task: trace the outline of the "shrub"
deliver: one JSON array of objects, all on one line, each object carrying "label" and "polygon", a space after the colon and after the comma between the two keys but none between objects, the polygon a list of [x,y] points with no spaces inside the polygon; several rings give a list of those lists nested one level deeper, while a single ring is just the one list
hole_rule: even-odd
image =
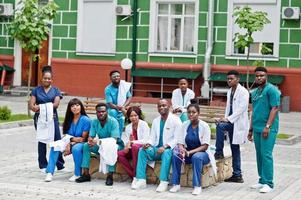
[{"label": "shrub", "polygon": [[2,106],[4,107],[0,107],[0,120],[6,120],[10,119],[11,115],[11,110],[6,106]]}]

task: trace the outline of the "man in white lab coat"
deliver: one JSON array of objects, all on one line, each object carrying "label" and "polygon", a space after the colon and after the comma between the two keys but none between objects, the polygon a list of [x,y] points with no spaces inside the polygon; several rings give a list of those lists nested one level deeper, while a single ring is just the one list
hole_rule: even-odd
[{"label": "man in white lab coat", "polygon": [[239,74],[236,70],[232,70],[227,73],[227,81],[230,88],[227,94],[227,102],[226,107],[225,116],[217,121],[216,134],[216,148],[215,159],[221,159],[224,157],[223,152],[225,134],[228,134],[232,155],[232,163],[233,173],[231,177],[225,180],[225,182],[233,182],[242,183],[244,182],[242,176],[241,167],[240,144],[246,143],[248,133],[249,125],[248,112],[249,94],[248,90],[239,84]]},{"label": "man in white lab coat", "polygon": [[158,111],[161,115],[153,120],[152,126],[149,139],[143,146],[139,151],[138,156],[138,161],[136,171],[136,176],[132,184],[132,189],[140,189],[146,187],[146,170],[147,164],[151,161],[162,160],[161,164],[160,175],[160,183],[156,190],[158,192],[163,192],[167,190],[168,186],[168,181],[172,155],[172,150],[176,144],[176,139],[177,135],[181,129],[182,123],[178,117],[169,112],[170,106],[169,102],[165,99],[160,99],[157,105]]}]

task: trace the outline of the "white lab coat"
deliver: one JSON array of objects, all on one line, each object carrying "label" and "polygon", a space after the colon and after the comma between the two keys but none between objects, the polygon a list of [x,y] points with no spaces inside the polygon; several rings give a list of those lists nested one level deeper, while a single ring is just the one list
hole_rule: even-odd
[{"label": "white lab coat", "polygon": [[[210,150],[210,145],[211,131],[209,125],[205,122],[201,120],[199,120],[199,126],[198,124],[199,132],[199,138],[201,145],[206,144],[208,144],[208,148],[206,151],[206,152],[208,155],[214,174],[218,173],[217,172],[216,162],[212,152]],[[187,130],[191,122],[190,123],[190,120],[186,121],[182,124],[180,133],[177,138],[177,143],[179,144],[183,144],[186,148],[187,146],[185,139],[187,134]]]},{"label": "white lab coat", "polygon": [[131,83],[127,82],[123,80],[120,80],[118,91],[117,103],[118,104],[116,105],[123,106],[127,99],[126,95],[128,91],[129,91],[131,87]]},{"label": "white lab coat", "polygon": [[37,133],[36,137],[37,141],[47,144],[54,141],[55,129],[54,121],[53,116],[53,103],[49,102],[50,103],[40,104],[39,103],[40,112],[37,123]]},{"label": "white lab coat", "polygon": [[249,130],[248,106],[249,104],[249,94],[248,90],[239,84],[238,85],[234,94],[233,98],[233,102],[232,109],[233,107],[233,112],[231,116],[228,116],[230,109],[230,103],[231,87],[227,93],[227,100],[225,114],[225,118],[227,118],[230,122],[234,124],[233,133],[233,139],[232,144],[242,144],[246,142],[247,141],[247,137]]},{"label": "white lab coat", "polygon": [[[166,121],[165,124],[163,132],[163,146],[167,144],[168,145],[173,149],[174,148],[176,144],[176,140],[177,136],[179,133],[180,132],[182,123],[180,119],[176,116],[171,113],[169,113]],[[160,132],[160,124],[161,116],[159,116],[153,120],[151,131],[149,139],[147,143],[151,144],[152,146],[156,146],[159,144]]]},{"label": "white lab coat", "polygon": [[173,111],[174,110],[178,108],[183,112],[186,112],[187,107],[190,103],[190,100],[194,98],[195,98],[195,94],[191,89],[187,88],[186,94],[184,96],[184,104],[183,102],[183,98],[180,87],[179,89],[178,87],[177,89],[173,90],[172,95],[172,99],[171,99]]},{"label": "white lab coat", "polygon": [[[137,134],[138,140],[132,141],[135,143],[141,144],[145,144],[149,138],[150,130],[149,126],[148,126],[147,122],[143,121],[144,120],[139,120],[137,130]],[[126,144],[129,142],[130,136],[132,133],[132,123],[131,123],[126,126],[125,131],[122,136],[122,139],[125,145]]]},{"label": "white lab coat", "polygon": [[107,138],[100,139],[101,143],[101,145],[99,145],[99,149],[98,151],[100,155],[100,161],[99,168],[99,172],[101,172],[105,174],[108,172],[108,166],[114,166],[117,161],[118,154],[117,153],[118,149],[118,145],[116,143],[116,139],[111,137]]}]

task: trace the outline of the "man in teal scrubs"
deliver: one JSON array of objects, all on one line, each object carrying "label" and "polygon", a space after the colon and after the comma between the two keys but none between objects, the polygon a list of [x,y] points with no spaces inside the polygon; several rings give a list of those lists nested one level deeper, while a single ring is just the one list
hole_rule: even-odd
[{"label": "man in teal scrubs", "polygon": [[252,98],[252,104],[253,108],[251,124],[248,137],[250,141],[254,140],[256,152],[257,166],[258,173],[259,177],[259,182],[256,184],[251,186],[252,189],[258,189],[262,193],[267,193],[272,191],[274,186],[273,179],[273,155],[272,155],[275,142],[278,131],[279,123],[279,119],[278,112],[280,104],[280,91],[273,85],[267,82],[267,69],[263,67],[257,67],[255,70],[255,80],[258,86],[251,94]]},{"label": "man in teal scrubs", "polygon": [[[97,118],[92,121],[91,127],[89,135],[88,142],[84,144],[83,151],[83,158],[81,168],[82,166],[83,171],[82,176],[81,176],[75,181],[79,183],[83,182],[90,181],[91,179],[89,172],[90,162],[90,153],[92,152],[96,154],[100,154],[98,152],[100,143],[97,140],[96,135],[97,135],[99,139],[112,137],[116,139],[118,145],[120,146],[119,142],[118,141],[120,140],[119,133],[119,125],[116,119],[108,115],[107,111],[107,107],[105,103],[100,103],[96,105],[96,110]],[[106,185],[111,186],[109,185],[113,185],[113,173],[115,170],[115,166],[109,166],[108,170],[109,172],[106,179]]]},{"label": "man in teal scrubs", "polygon": [[120,76],[120,72],[115,70],[116,71],[111,71],[110,74],[111,84],[108,85],[105,89],[105,96],[106,104],[107,102],[109,108],[108,111],[109,115],[113,117],[117,120],[119,124],[120,136],[120,138],[124,127],[125,118],[124,115],[126,111],[126,109],[130,102],[132,96],[130,90],[125,93],[126,97],[125,95],[126,102],[122,105],[118,105],[118,94],[119,86],[121,81]]}]

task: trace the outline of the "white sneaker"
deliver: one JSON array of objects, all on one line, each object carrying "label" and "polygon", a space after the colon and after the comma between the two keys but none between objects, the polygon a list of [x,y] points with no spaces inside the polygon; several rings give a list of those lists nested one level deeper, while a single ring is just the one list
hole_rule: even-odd
[{"label": "white sneaker", "polygon": [[169,190],[171,193],[175,193],[179,191],[180,189],[180,185],[175,185]]},{"label": "white sneaker", "polygon": [[70,183],[71,182],[75,182],[76,179],[80,177],[80,176],[73,175],[73,176],[69,178]]},{"label": "white sneaker", "polygon": [[134,176],[131,184],[131,188],[133,188],[136,183],[136,182],[139,180],[135,177]]},{"label": "white sneaker", "polygon": [[53,175],[51,173],[47,173],[45,180],[45,182],[51,182],[52,180]]},{"label": "white sneaker", "polygon": [[202,187],[194,187],[194,191],[193,189],[192,195],[200,195],[198,194],[202,193]]},{"label": "white sneaker", "polygon": [[39,170],[41,171],[41,172],[46,174],[46,168],[43,168]]},{"label": "white sneaker", "polygon": [[272,191],[273,191],[273,187],[272,189],[269,185],[265,184],[263,186],[259,191],[261,193],[268,193]]},{"label": "white sneaker", "polygon": [[260,189],[265,185],[258,183],[256,184],[255,184],[249,187],[252,189]]},{"label": "white sneaker", "polygon": [[163,192],[167,191],[168,187],[168,183],[170,182],[164,181],[160,181],[160,183],[156,190],[156,192]]},{"label": "white sneaker", "polygon": [[133,190],[143,189],[146,188],[146,180],[144,179],[135,179],[137,180],[133,180],[131,187]]}]

